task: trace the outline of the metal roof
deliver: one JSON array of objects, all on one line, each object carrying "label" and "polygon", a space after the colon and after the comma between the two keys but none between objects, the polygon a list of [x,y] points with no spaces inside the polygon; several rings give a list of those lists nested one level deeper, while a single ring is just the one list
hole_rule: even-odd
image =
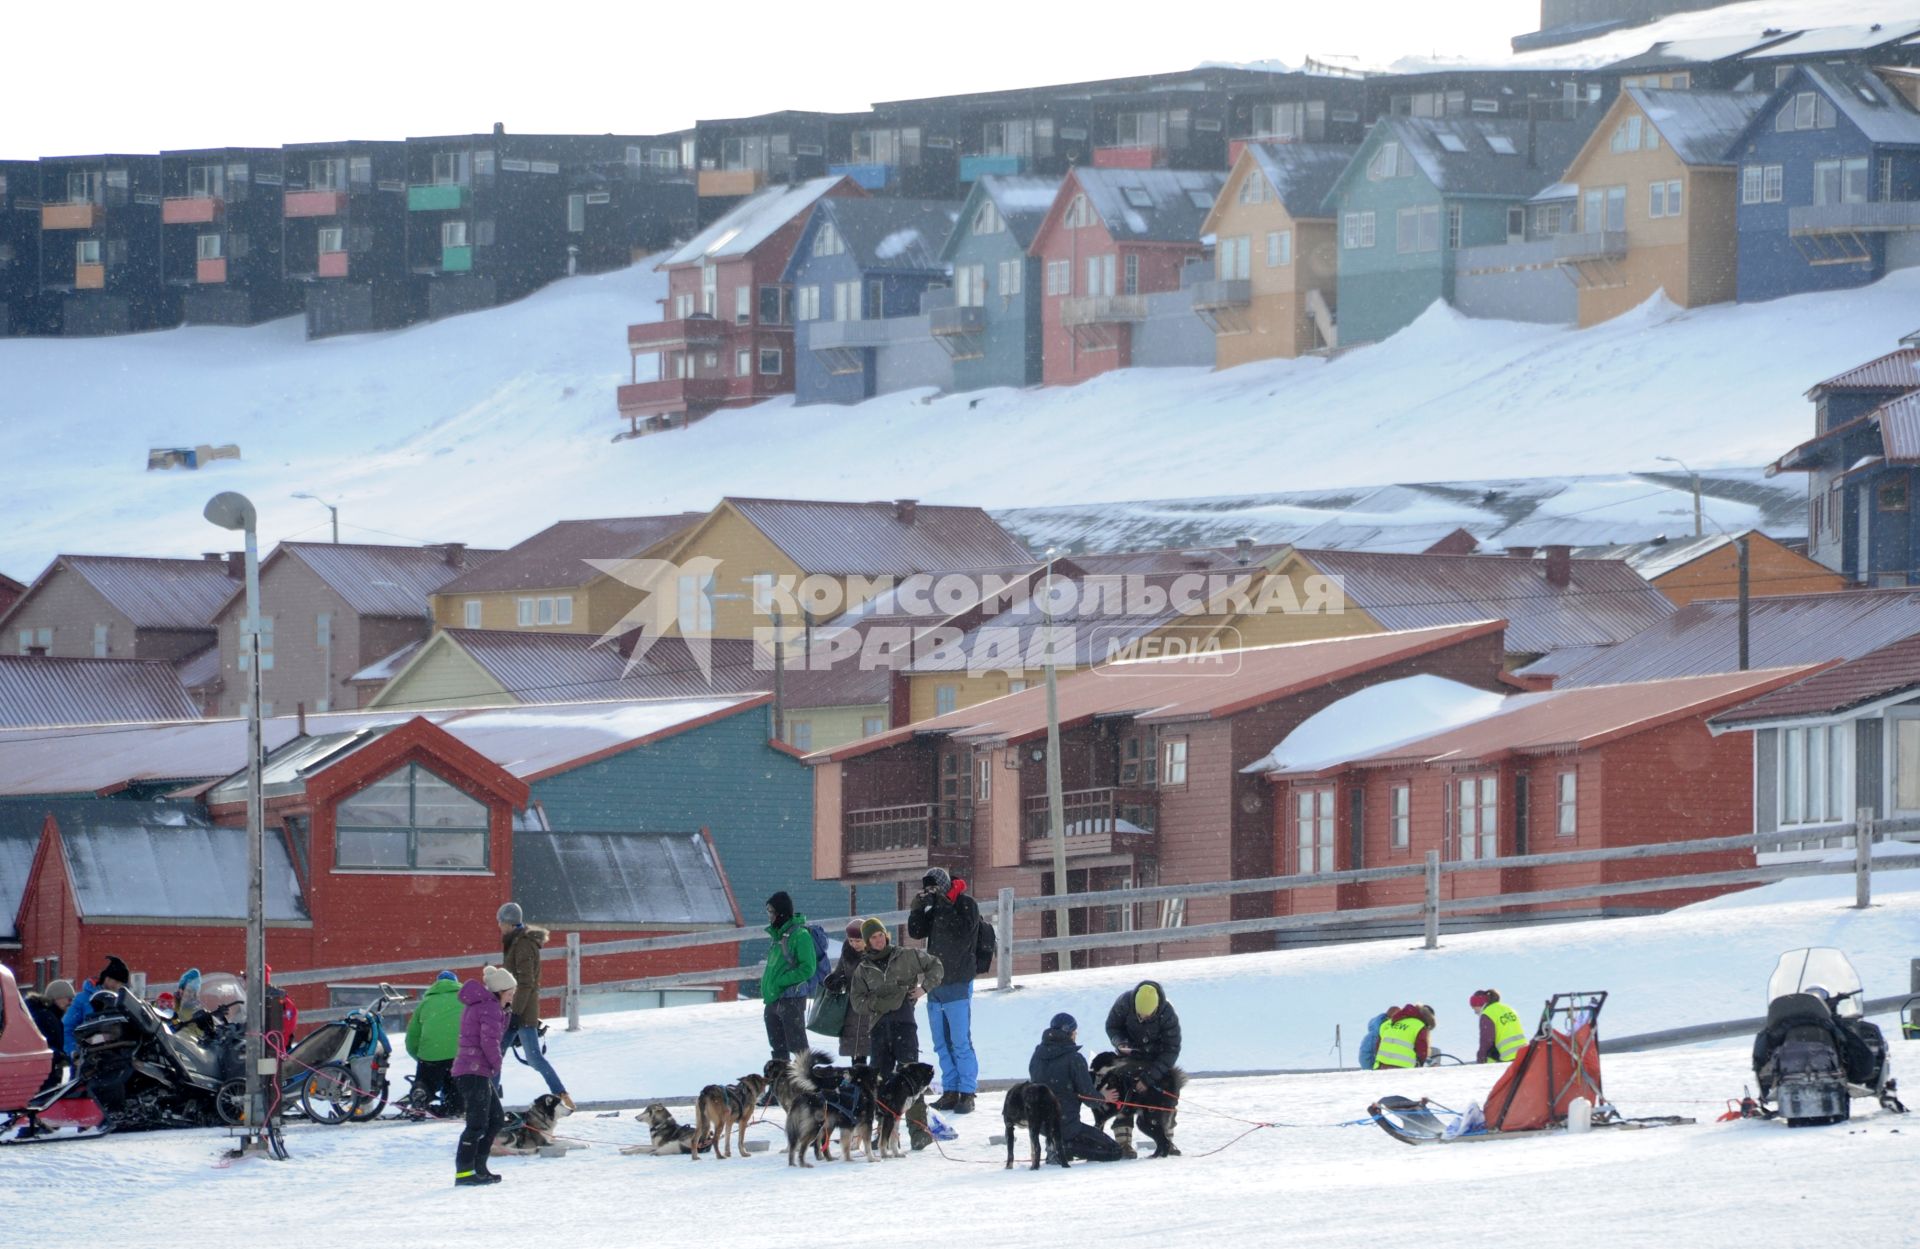
[{"label": "metal roof", "polygon": [[1638,543],[1583,548],[1575,552],[1581,558],[1622,560],[1639,575],[1650,582],[1734,542],[1737,536],[1720,533],[1672,540],[1662,537]]},{"label": "metal roof", "polygon": [[[277,560],[291,555],[307,565],[322,581],[343,598],[357,616],[421,619],[430,615],[428,597],[449,580],[474,565],[501,553],[494,550],[424,546],[282,542],[262,565],[263,571]],[[245,590],[231,590],[227,602],[240,602]]]},{"label": "metal roof", "polygon": [[747,255],[792,222],[810,212],[816,202],[837,188],[860,189],[846,177],[833,176],[812,179],[801,183],[767,188],[741,202],[657,265],[661,269]]},{"label": "metal roof", "polygon": [[1877,649],[1762,696],[1715,717],[1714,724],[1732,726],[1773,719],[1828,716],[1920,688],[1920,634]]},{"label": "metal roof", "polygon": [[1083,167],[1073,170],[1068,181],[1077,184],[1115,242],[1198,243],[1201,229],[1226,178],[1223,172]]},{"label": "metal roof", "polygon": [[1371,552],[1301,549],[1298,554],[1322,573],[1342,579],[1347,605],[1361,609],[1390,631],[1497,618],[1507,620],[1506,646],[1511,654],[1539,654],[1566,647],[1618,642],[1669,616],[1675,605],[1622,561],[1572,559],[1567,586],[1553,586],[1546,578],[1546,560],[1477,555],[1411,555]]},{"label": "metal roof", "polygon": [[[375,726],[393,726],[422,715],[521,780],[532,780],[600,755],[682,732],[714,719],[765,705],[765,695],[717,695],[702,699],[614,701],[491,708],[343,712],[306,716],[309,735],[317,736]],[[245,765],[247,722],[228,718],[146,725],[118,725],[0,730],[0,795],[93,793],[141,782],[228,778]],[[268,752],[276,751],[298,736],[298,719],[282,716],[263,722],[263,745]]]},{"label": "metal roof", "polygon": [[1685,165],[1723,166],[1734,163],[1728,150],[1769,98],[1765,93],[1650,89],[1630,86],[1626,92]]},{"label": "metal roof", "polygon": [[1323,202],[1359,150],[1358,145],[1295,143],[1248,143],[1245,149],[1277,195],[1288,214],[1297,219],[1323,216]]},{"label": "metal roof", "polygon": [[[1818,594],[1754,597],[1749,604],[1749,647],[1751,667],[1777,667],[1854,658],[1920,632],[1920,590],[1861,590]],[[1586,686],[1737,670],[1738,603],[1732,599],[1697,600],[1636,635],[1562,672],[1555,686]],[[1537,665],[1528,665],[1518,675],[1538,675]]]},{"label": "metal roof", "polygon": [[992,199],[1009,231],[1023,250],[1030,246],[1058,193],[1061,178],[1001,175],[985,175],[976,179],[976,193]]},{"label": "metal roof", "polygon": [[85,724],[198,718],[200,712],[172,662],[153,660],[0,655],[0,727]]},{"label": "metal roof", "polygon": [[860,270],[920,273],[944,273],[940,253],[954,227],[961,205],[961,201],[888,198],[845,198],[823,201],[818,212],[831,217]]},{"label": "metal roof", "polygon": [[1796,32],[1786,39],[1762,49],[1765,56],[1797,57],[1831,56],[1855,52],[1865,52],[1910,40],[1920,33],[1920,20],[1908,19],[1902,21],[1868,23],[1814,28]]},{"label": "metal roof", "polygon": [[[1123,661],[1073,675],[1058,684],[1059,722],[1063,728],[1104,716],[1126,716],[1149,724],[1221,718],[1301,692],[1482,637],[1498,636],[1503,626],[1496,620],[1472,624],[1260,647],[1177,658]],[[1045,687],[1035,687],[809,756],[814,763],[843,759],[931,734],[975,741],[1021,741],[1047,732]]]},{"label": "metal roof", "polygon": [[1824,391],[1882,390],[1907,391],[1920,388],[1920,347],[1904,347],[1822,381],[1807,391],[1809,397],[1817,397]]},{"label": "metal roof", "polygon": [[772,689],[771,663],[757,660],[763,653],[751,639],[707,639],[710,676],[704,673],[684,638],[677,636],[655,638],[643,657],[631,660],[614,645],[590,634],[445,629],[425,644],[425,648],[453,647],[465,653],[515,701],[524,704],[697,697]]},{"label": "metal roof", "polygon": [[952,570],[1032,563],[1032,554],[980,508],[915,504],[907,521],[895,502],[847,502],[729,497],[724,500],[807,573],[876,575]]},{"label": "metal roof", "polygon": [[598,832],[519,830],[514,834],[513,867],[515,897],[529,918],[544,924],[658,924],[732,926],[738,922],[721,869],[705,839],[698,834],[662,832]]},{"label": "metal roof", "polygon": [[0,940],[17,940],[19,935],[16,925],[28,879],[43,831],[46,811],[55,804],[0,801]]},{"label": "metal roof", "polygon": [[1920,462],[1920,391],[1915,391],[1892,400],[1878,408],[1873,415],[1881,431],[1883,454],[1889,462],[1904,463]]},{"label": "metal roof", "polygon": [[1792,38],[1795,32],[1777,30],[1741,35],[1712,35],[1689,39],[1657,41],[1643,53],[1602,66],[1605,71],[1627,71],[1674,67],[1736,59],[1763,51]]},{"label": "metal roof", "polygon": [[[1805,66],[1800,69],[1861,132],[1871,143],[1896,145],[1920,145],[1920,115],[1901,93],[1895,90],[1878,74],[1863,66],[1843,63]],[[1781,96],[1795,84],[1790,80],[1782,88]]]},{"label": "metal roof", "polygon": [[[1377,124],[1388,127],[1434,186],[1446,195],[1525,199],[1558,180],[1594,130],[1601,111],[1596,107],[1583,110],[1577,119],[1535,121],[1465,116],[1441,118],[1387,117]],[[1444,137],[1464,150],[1453,151],[1443,144]],[[1343,183],[1355,175],[1351,171],[1339,181]]]},{"label": "metal roof", "polygon": [[[1184,613],[1174,595],[1181,594],[1193,608],[1207,602],[1212,592],[1242,585],[1247,578],[1264,571],[1222,562],[1211,585],[1201,583],[1194,570],[1171,572],[1104,573],[1070,577],[1079,590],[1074,604],[1047,617],[1039,591],[990,613],[953,640],[924,644],[907,670],[916,673],[965,672],[1015,672],[1043,665],[1043,657],[1051,650],[1059,667],[1086,667],[1105,662],[1126,651],[1129,644],[1169,626],[1177,626]],[[1116,611],[1114,600],[1131,588],[1160,591],[1161,606],[1151,611],[1124,604]],[[1194,610],[1196,624],[1209,618]]]},{"label": "metal roof", "polygon": [[554,524],[437,587],[436,594],[458,594],[537,589],[562,589],[579,587],[603,574],[587,560],[634,558],[691,527],[705,516],[705,512],[685,512],[677,514],[623,518],[564,520]]},{"label": "metal roof", "polygon": [[218,643],[202,648],[173,662],[180,684],[189,691],[204,689],[220,680],[222,675]]},{"label": "metal roof", "polygon": [[226,560],[61,554],[57,556],[20,601],[24,604],[50,576],[63,567],[81,577],[137,628],[185,630],[212,630],[214,616],[239,583],[227,575]]}]

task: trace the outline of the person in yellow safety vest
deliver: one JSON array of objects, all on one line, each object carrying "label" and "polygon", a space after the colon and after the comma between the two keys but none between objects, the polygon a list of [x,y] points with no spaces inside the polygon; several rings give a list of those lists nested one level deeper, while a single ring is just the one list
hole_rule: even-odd
[{"label": "person in yellow safety vest", "polygon": [[1391,1010],[1379,1030],[1379,1040],[1374,1065],[1375,1069],[1390,1068],[1408,1068],[1424,1065],[1427,1060],[1430,1035],[1435,1025],[1435,1016],[1430,1007],[1418,1004],[1408,1004]]},{"label": "person in yellow safety vest", "polygon": [[1502,1002],[1494,989],[1483,989],[1471,994],[1470,1005],[1480,1017],[1480,1038],[1477,1062],[1512,1062],[1526,1043],[1525,1030],[1518,1013]]}]

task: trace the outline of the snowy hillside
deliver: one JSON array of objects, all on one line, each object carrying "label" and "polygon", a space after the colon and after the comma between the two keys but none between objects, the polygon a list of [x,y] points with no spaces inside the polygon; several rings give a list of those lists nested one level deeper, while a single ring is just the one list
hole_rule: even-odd
[{"label": "snowy hillside", "polygon": [[[1438,306],[1395,338],[1332,360],[1266,361],[1221,373],[1192,369],[1126,371],[1072,389],[888,395],[853,408],[795,407],[787,399],[715,416],[689,430],[615,444],[614,388],[627,377],[624,325],[658,316],[663,277],[643,267],[564,281],[514,305],[388,333],[304,342],[296,319],[248,329],[196,328],[96,340],[0,340],[0,420],[11,446],[0,568],[24,579],[58,550],[192,554],[223,541],[198,513],[210,493],[239,488],[260,505],[263,542],[324,532],[325,511],[289,496],[300,490],[338,499],[348,540],[454,540],[497,545],[514,542],[557,518],[705,508],[724,493],[875,499],[903,496],[1006,507],[1323,488],[1657,468],[1655,456],[1676,455],[1696,467],[1760,465],[1805,437],[1812,418],[1801,393],[1812,383],[1890,347],[1920,319],[1920,272],[1904,271],[1869,289],[1683,312],[1656,302],[1591,331],[1469,320]],[[197,471],[146,472],[149,447],[233,442],[245,458]]]}]

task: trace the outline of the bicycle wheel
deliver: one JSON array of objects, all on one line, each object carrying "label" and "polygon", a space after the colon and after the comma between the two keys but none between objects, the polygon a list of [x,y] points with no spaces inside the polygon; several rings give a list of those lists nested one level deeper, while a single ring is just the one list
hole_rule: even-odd
[{"label": "bicycle wheel", "polygon": [[376,1077],[375,1087],[363,1095],[357,1095],[350,1117],[351,1122],[364,1122],[376,1118],[386,1106],[389,1094],[387,1081],[382,1077]]},{"label": "bicycle wheel", "polygon": [[360,1097],[354,1087],[352,1075],[346,1064],[337,1062],[324,1064],[311,1070],[300,1086],[301,1105],[308,1118],[317,1123],[335,1125],[348,1121]]},{"label": "bicycle wheel", "polygon": [[225,1125],[236,1126],[244,1124],[246,1116],[246,1083],[244,1079],[235,1079],[225,1082],[217,1091],[215,1105],[219,1120]]}]

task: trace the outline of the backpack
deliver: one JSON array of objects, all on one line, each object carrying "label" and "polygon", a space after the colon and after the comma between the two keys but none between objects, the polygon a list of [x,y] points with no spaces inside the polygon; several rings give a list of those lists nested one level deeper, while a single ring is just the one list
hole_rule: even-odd
[{"label": "backpack", "polygon": [[812,976],[798,989],[806,996],[815,996],[832,970],[832,963],[829,957],[828,940],[824,928],[819,924],[810,922],[806,928],[813,941],[816,955],[816,969]]},{"label": "backpack", "polygon": [[997,947],[997,937],[994,927],[983,918],[977,925],[975,944],[975,975],[982,975],[991,970]]},{"label": "backpack", "polygon": [[1358,1064],[1361,1069],[1372,1069],[1376,1060],[1379,1041],[1379,1029],[1387,1020],[1389,1012],[1382,1012],[1368,1021],[1365,1034],[1359,1047]]}]

